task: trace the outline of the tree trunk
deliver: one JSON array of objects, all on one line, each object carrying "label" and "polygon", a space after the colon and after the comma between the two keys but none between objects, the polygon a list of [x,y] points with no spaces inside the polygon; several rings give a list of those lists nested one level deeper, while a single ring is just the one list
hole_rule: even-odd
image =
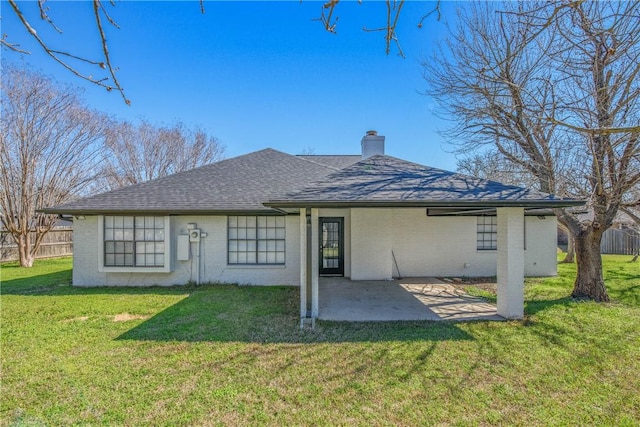
[{"label": "tree trunk", "polygon": [[574,237],[575,250],[577,261],[577,274],[573,290],[571,295],[573,298],[586,299],[591,299],[598,302],[608,302],[609,299],[604,282],[603,275],[602,261],[600,250],[602,235],[601,231],[592,227],[587,228]]},{"label": "tree trunk", "polygon": [[567,243],[568,241],[567,252],[565,258],[560,262],[565,263],[574,263],[575,261],[575,250],[574,239],[570,232],[567,232],[568,238]]},{"label": "tree trunk", "polygon": [[33,266],[34,258],[34,254],[31,253],[30,248],[30,241],[29,237],[22,234],[20,234],[17,239],[13,239],[16,241],[18,247],[19,261],[20,266],[29,268]]}]

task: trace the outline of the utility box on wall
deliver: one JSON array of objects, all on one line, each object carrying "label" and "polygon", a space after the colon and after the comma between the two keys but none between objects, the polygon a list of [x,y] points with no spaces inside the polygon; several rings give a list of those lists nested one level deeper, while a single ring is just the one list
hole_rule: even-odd
[{"label": "utility box on wall", "polygon": [[188,261],[190,258],[190,235],[186,234],[182,235],[178,235],[177,246],[177,261]]}]

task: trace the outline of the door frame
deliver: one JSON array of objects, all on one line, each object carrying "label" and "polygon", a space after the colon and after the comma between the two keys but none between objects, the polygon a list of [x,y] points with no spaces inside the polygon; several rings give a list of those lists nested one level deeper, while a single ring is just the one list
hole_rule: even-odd
[{"label": "door frame", "polygon": [[[318,218],[319,248],[318,247],[319,253],[318,259],[319,263],[318,267],[319,275],[344,276],[344,272],[345,268],[344,263],[344,252],[345,248],[344,241],[344,236],[345,232],[344,227],[344,217],[320,217]],[[338,268],[333,269],[323,268],[323,223],[327,222],[330,223],[336,222],[339,224],[338,243],[339,247],[338,264]]]}]

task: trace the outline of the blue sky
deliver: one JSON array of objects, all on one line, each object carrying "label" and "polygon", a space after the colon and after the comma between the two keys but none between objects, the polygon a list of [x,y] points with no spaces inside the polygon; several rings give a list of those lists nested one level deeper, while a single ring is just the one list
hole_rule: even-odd
[{"label": "blue sky", "polygon": [[[437,132],[447,125],[432,114],[436,108],[434,101],[421,94],[425,88],[420,62],[428,59],[436,40],[446,32],[445,22],[452,19],[456,4],[448,1],[442,4],[443,19],[439,22],[432,16],[421,30],[416,27],[420,18],[434,6],[429,2],[406,2],[401,16],[398,33],[406,58],[400,58],[394,48],[389,56],[384,53],[384,33],[366,33],[361,27],[382,27],[386,20],[386,3],[365,0],[361,5],[354,1],[341,2],[337,10],[340,17],[336,34],[326,33],[319,22],[311,21],[320,15],[321,3],[309,1],[257,2],[206,2],[206,14],[201,14],[198,2],[117,2],[115,7],[106,7],[121,29],[106,26],[113,64],[119,68],[118,77],[133,105],[127,107],[118,94],[77,80],[47,57],[26,35],[6,2],[2,2],[2,33],[33,54],[23,55],[3,50],[3,61],[29,64],[63,82],[81,86],[88,105],[114,117],[133,121],[143,118],[159,124],[179,120],[205,129],[224,143],[229,157],[268,147],[295,154],[309,148],[316,154],[358,154],[365,130],[374,129],[386,137],[386,152],[390,155],[449,170],[455,169],[455,158]],[[54,33],[39,19],[36,2],[19,2],[20,6],[40,35],[47,38],[53,48],[67,49],[76,54],[98,57],[100,47],[90,2],[49,2],[49,14],[63,31],[62,35]]]}]

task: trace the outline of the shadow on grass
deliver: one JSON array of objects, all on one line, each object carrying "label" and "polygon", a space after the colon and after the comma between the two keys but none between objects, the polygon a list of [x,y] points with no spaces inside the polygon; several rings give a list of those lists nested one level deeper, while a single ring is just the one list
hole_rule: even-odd
[{"label": "shadow on grass", "polygon": [[232,285],[213,285],[198,288],[186,298],[160,312],[116,338],[122,340],[211,342],[293,343],[346,342],[415,341],[471,340],[475,339],[453,323],[424,321],[396,322],[339,322],[317,321],[315,329],[300,329],[297,315],[299,296],[297,287],[240,287]]},{"label": "shadow on grass", "polygon": [[[72,270],[68,269],[44,274],[16,278],[8,280],[2,280],[0,287],[0,294],[5,295],[42,296],[87,295],[110,294],[115,295],[119,294],[128,295],[161,294],[172,295],[190,293],[195,287],[191,285],[165,287],[167,286],[131,287],[101,287],[84,287],[71,285],[72,277]],[[3,269],[13,267],[2,266]]]},{"label": "shadow on grass", "polygon": [[567,307],[575,301],[570,297],[564,297],[562,298],[553,299],[547,300],[542,299],[540,300],[531,300],[525,301],[525,315],[534,315],[542,311],[555,307],[559,306],[563,306]]}]

